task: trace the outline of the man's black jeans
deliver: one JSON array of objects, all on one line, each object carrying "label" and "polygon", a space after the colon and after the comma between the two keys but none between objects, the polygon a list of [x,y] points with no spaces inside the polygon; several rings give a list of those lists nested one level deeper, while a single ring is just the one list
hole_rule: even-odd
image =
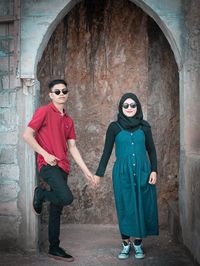
[{"label": "man's black jeans", "polygon": [[47,166],[42,166],[42,167],[39,174],[50,187],[52,189],[49,191],[45,190],[43,191],[45,198],[46,201],[50,201],[49,220],[48,233],[49,237],[50,249],[54,248],[59,246],[60,240],[59,241],[60,231],[60,217],[62,213],[63,206],[71,204],[73,200],[73,196],[67,184],[67,180],[68,176],[66,172],[63,171],[60,167],[56,166],[45,165]]}]

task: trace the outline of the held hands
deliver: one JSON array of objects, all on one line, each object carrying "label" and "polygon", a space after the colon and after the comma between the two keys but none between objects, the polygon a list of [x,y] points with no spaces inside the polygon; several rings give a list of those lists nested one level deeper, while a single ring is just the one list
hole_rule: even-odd
[{"label": "held hands", "polygon": [[84,172],[84,174],[87,180],[92,182],[93,184],[93,175],[89,170],[86,172]]},{"label": "held hands", "polygon": [[85,176],[88,181],[90,181],[93,187],[97,187],[98,186],[100,181],[100,177],[92,174],[90,171],[87,171],[87,173],[84,173]]},{"label": "held hands", "polygon": [[156,184],[157,178],[157,173],[155,172],[151,172],[149,179],[149,184],[153,185]]}]

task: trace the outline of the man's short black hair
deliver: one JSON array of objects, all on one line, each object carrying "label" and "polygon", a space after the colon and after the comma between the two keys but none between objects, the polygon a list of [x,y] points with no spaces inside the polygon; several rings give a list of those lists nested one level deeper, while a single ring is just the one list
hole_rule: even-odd
[{"label": "man's short black hair", "polygon": [[67,88],[67,82],[65,80],[61,79],[54,79],[56,80],[52,80],[48,85],[50,91],[51,90],[53,86],[57,85],[58,84],[62,84],[66,86]]}]

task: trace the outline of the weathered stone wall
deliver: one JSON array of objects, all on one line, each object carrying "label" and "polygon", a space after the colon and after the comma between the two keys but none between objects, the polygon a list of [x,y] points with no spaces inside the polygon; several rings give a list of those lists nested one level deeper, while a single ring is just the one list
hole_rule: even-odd
[{"label": "weathered stone wall", "polygon": [[167,221],[166,217],[168,210],[168,201],[174,201],[178,202],[178,183],[179,161],[179,140],[180,142],[179,133],[179,80],[178,71],[173,52],[171,51],[170,47],[163,34],[153,20],[149,19],[148,22],[148,37],[149,41],[148,58],[148,86],[147,109],[147,119],[152,122],[153,135],[157,149],[159,175],[158,184],[159,197],[158,199],[159,205],[160,223],[162,226],[167,225]]},{"label": "weathered stone wall", "polygon": [[184,54],[185,62],[183,68],[180,73],[180,78],[183,83],[184,79],[185,91],[180,91],[182,104],[181,130],[182,134],[181,143],[181,174],[179,196],[180,201],[179,205],[183,207],[180,210],[180,215],[183,237],[183,241],[190,250],[196,259],[200,262],[200,245],[199,241],[200,231],[200,210],[199,206],[200,198],[200,180],[199,176],[200,170],[200,125],[199,121],[200,107],[199,101],[200,97],[200,91],[199,87],[200,81],[200,18],[200,2],[196,0],[189,3],[188,1],[184,1],[183,10],[185,17],[185,25],[187,34],[182,36],[184,45]]},{"label": "weathered stone wall", "polygon": [[11,1],[1,1],[0,6],[0,82],[0,159],[0,236],[0,249],[8,247],[12,248],[13,244],[17,242],[21,220],[21,214],[17,205],[17,201],[20,189],[19,182],[19,176],[20,178],[17,154],[18,132],[18,117],[16,114],[16,71],[17,67],[16,62],[16,52],[15,25],[15,21],[11,19],[15,14],[17,18],[17,14],[14,11],[14,1],[10,0]]},{"label": "weathered stone wall", "polygon": [[[38,67],[38,78],[41,83],[41,103],[45,104],[48,100],[47,82],[55,78],[65,78],[68,82],[70,91],[67,109],[70,115],[74,118],[78,137],[78,146],[86,162],[93,172],[95,171],[102,151],[106,129],[110,121],[116,118],[117,103],[120,97],[124,92],[131,91],[138,95],[142,103],[145,116],[151,122],[155,137],[158,153],[160,178],[164,180],[159,183],[159,198],[161,213],[161,223],[166,224],[166,209],[163,200],[171,197],[171,193],[177,198],[178,146],[178,121],[179,114],[178,109],[179,105],[178,98],[178,72],[174,57],[166,40],[157,25],[138,8],[128,1],[102,1],[92,5],[88,1],[77,4],[58,26],[51,38]],[[101,185],[96,191],[86,184],[82,174],[76,165],[72,164],[72,171],[69,182],[76,198],[72,206],[65,208],[62,222],[95,223],[116,223],[111,180],[111,173],[114,156],[114,152]],[[176,181],[172,180],[175,176]]]}]

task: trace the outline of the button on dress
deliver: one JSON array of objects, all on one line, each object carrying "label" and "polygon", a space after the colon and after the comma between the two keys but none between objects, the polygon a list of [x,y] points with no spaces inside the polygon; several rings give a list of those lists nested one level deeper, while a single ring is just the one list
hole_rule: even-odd
[{"label": "button on dress", "polygon": [[120,231],[124,235],[143,238],[149,235],[158,235],[158,214],[157,205],[156,186],[148,183],[151,170],[150,164],[145,145],[145,134],[140,128],[132,133],[123,129],[118,133],[115,139],[115,146],[116,160],[114,164],[112,175],[116,209],[117,213]]}]

